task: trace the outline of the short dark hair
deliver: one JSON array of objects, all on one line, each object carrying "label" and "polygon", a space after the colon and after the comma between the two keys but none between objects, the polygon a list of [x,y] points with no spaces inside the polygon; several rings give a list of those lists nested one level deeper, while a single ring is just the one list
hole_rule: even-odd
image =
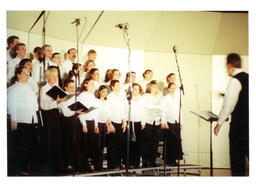
[{"label": "short dark hair", "polygon": [[15,58],[17,55],[16,51],[20,48],[19,47],[23,46],[27,46],[23,43],[18,43],[11,49],[10,54],[12,58]]},{"label": "short dark hair", "polygon": [[76,49],[74,48],[70,48],[67,52],[67,54],[69,54],[71,50],[75,50],[76,52]]},{"label": "short dark hair", "polygon": [[237,68],[241,68],[241,59],[239,55],[235,53],[230,53],[229,55],[228,53],[227,60],[227,64],[229,64],[233,65],[233,67]]},{"label": "short dark hair", "polygon": [[53,58],[57,55],[60,55],[60,53],[56,52],[52,54],[52,58]]},{"label": "short dark hair", "polygon": [[31,62],[32,63],[31,59],[27,58],[25,58],[21,60],[19,64],[19,67],[24,67],[24,66],[27,62]]},{"label": "short dark hair", "polygon": [[74,80],[70,79],[65,79],[64,81],[63,88],[67,87],[69,83],[74,83]]},{"label": "short dark hair", "polygon": [[35,47],[33,52],[36,53],[40,52],[41,50],[42,52],[42,48],[40,47]]},{"label": "short dark hair", "polygon": [[51,47],[51,45],[47,44],[46,44],[42,46],[42,50],[44,51],[46,47]]},{"label": "short dark hair", "polygon": [[13,43],[15,39],[19,39],[19,37],[14,35],[11,35],[13,36],[9,36],[7,39],[7,43],[8,45],[7,49],[11,48],[10,47],[10,43],[11,45]]},{"label": "short dark hair", "polygon": [[111,80],[110,84],[111,92],[113,90],[112,87],[114,87],[117,82],[121,82],[118,80]]}]

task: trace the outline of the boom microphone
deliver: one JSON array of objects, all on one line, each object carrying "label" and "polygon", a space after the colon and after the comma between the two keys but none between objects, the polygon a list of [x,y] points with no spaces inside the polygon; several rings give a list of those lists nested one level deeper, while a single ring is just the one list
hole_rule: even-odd
[{"label": "boom microphone", "polygon": [[176,53],[176,45],[174,45],[172,49],[173,49],[174,53]]},{"label": "boom microphone", "polygon": [[127,31],[128,27],[128,23],[120,24],[122,23],[115,25],[115,27],[118,27],[120,29],[126,29]]}]

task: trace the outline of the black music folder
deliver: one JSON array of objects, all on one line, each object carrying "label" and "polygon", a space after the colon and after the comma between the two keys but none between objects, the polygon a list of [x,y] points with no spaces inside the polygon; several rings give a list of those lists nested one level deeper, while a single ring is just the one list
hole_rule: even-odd
[{"label": "black music folder", "polygon": [[69,106],[68,106],[72,111],[81,110],[81,108],[84,113],[88,113],[97,108],[93,107],[90,107],[89,109],[81,103],[78,101],[77,102],[72,104]]},{"label": "black music folder", "polygon": [[46,94],[53,98],[55,100],[56,100],[58,95],[59,95],[59,98],[65,98],[63,97],[67,96],[66,92],[62,89],[57,86],[53,86]]},{"label": "black music folder", "polygon": [[206,120],[207,121],[218,121],[218,116],[212,112],[210,111],[196,111],[198,112],[191,111],[191,113],[193,113],[202,118]]}]

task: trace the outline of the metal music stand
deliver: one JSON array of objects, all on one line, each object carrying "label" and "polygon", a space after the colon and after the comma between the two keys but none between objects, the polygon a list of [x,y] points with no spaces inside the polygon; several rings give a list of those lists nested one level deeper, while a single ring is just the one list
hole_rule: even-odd
[{"label": "metal music stand", "polygon": [[[212,124],[214,121],[218,121],[218,116],[210,111],[198,111],[196,112],[192,111],[190,112],[196,115],[205,120],[210,122],[210,172],[212,177],[213,175],[213,159],[212,142]],[[228,118],[225,120],[228,121]]]}]

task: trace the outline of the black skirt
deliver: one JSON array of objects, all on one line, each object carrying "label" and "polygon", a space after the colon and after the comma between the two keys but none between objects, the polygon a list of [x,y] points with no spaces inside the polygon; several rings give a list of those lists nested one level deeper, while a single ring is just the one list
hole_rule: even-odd
[{"label": "black skirt", "polygon": [[64,168],[66,168],[71,165],[76,170],[80,170],[81,164],[81,156],[80,143],[81,139],[80,136],[82,128],[82,126],[79,120],[76,115],[70,117],[66,117],[62,116],[61,118],[61,122],[62,144]]},{"label": "black skirt", "polygon": [[59,114],[58,109],[53,109],[51,110],[42,110],[43,126],[42,130],[43,140],[42,145],[43,143],[44,161],[44,171],[46,175],[50,174],[51,175],[62,172],[63,170],[62,152],[61,135],[60,115]]}]

